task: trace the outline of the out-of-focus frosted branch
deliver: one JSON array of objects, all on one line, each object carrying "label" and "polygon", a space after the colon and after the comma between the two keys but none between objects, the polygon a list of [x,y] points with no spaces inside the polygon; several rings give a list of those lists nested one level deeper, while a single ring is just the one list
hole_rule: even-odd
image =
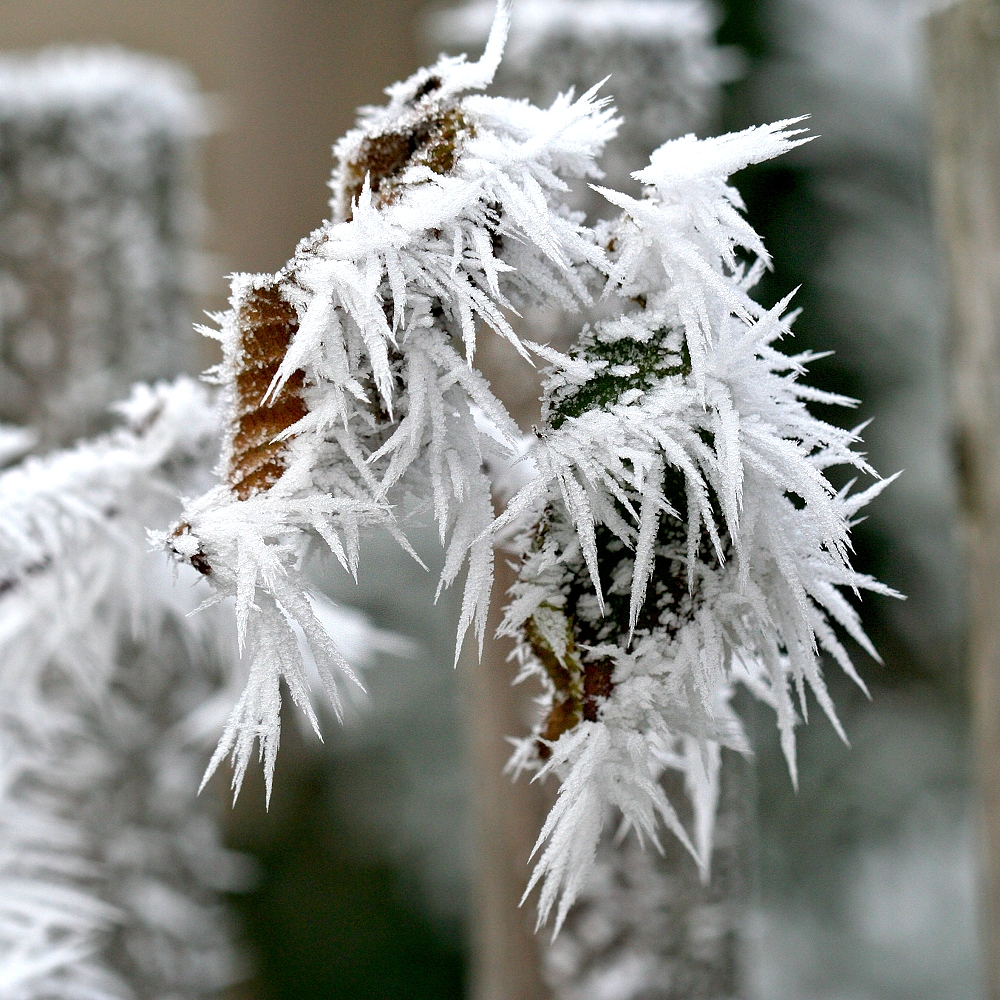
[{"label": "out-of-focus frosted branch", "polygon": [[[172,385],[137,387],[121,409],[128,426],[104,438],[22,463],[0,475],[0,617],[4,654],[0,680],[0,740],[3,746],[0,816],[4,831],[0,870],[0,981],[11,998],[132,996],[135,989],[188,997],[207,997],[232,980],[237,966],[216,890],[237,887],[243,876],[239,864],[222,849],[212,822],[193,801],[203,757],[206,703],[221,696],[233,667],[225,636],[227,616],[186,618],[201,600],[190,569],[176,584],[163,555],[149,551],[146,524],[167,524],[178,508],[177,493],[204,488],[217,445],[217,412],[199,385],[185,378]],[[194,729],[185,719],[197,709],[203,719]]]}]

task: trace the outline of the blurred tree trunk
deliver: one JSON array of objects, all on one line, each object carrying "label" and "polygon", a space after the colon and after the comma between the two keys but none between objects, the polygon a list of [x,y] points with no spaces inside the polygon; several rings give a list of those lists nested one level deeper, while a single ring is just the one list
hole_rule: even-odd
[{"label": "blurred tree trunk", "polygon": [[[462,666],[468,747],[470,756],[473,834],[475,842],[472,881],[472,941],[470,997],[474,1000],[547,1000],[551,995],[543,979],[541,957],[544,932],[534,935],[535,899],[518,906],[530,875],[529,856],[554,793],[524,776],[515,783],[502,771],[512,751],[506,737],[526,733],[532,724],[532,697],[538,692],[527,685],[511,686],[518,667],[507,659],[513,647],[512,641],[494,638],[506,592],[516,578],[502,550],[497,552],[494,594],[481,663],[476,661],[474,642],[467,642]],[[476,362],[522,428],[538,421],[540,381],[536,372],[499,338],[482,338]]]},{"label": "blurred tree trunk", "polygon": [[939,225],[950,271],[952,319],[951,359],[955,444],[967,551],[969,616],[968,660],[970,671],[979,804],[981,812],[983,942],[987,965],[988,997],[1000,1000],[1000,5],[994,0],[967,0],[929,19],[929,44],[934,142],[933,179]]}]

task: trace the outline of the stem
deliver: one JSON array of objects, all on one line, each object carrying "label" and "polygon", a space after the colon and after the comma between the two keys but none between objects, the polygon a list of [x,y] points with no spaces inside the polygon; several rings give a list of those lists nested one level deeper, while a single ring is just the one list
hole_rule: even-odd
[{"label": "stem", "polygon": [[996,615],[1000,600],[1000,290],[1000,58],[1000,6],[988,0],[968,0],[928,20],[934,142],[933,180],[939,226],[950,271],[952,319],[951,355],[955,454],[960,485],[968,574],[969,627],[968,656],[973,702],[973,726],[977,754],[976,775],[982,824],[982,915],[989,998],[1000,999],[1000,618]]}]

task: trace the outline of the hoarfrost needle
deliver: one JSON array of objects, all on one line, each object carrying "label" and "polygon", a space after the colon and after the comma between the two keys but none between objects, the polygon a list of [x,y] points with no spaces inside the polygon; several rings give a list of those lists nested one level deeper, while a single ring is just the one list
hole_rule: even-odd
[{"label": "hoarfrost needle", "polygon": [[509,4],[502,2],[484,56],[476,63],[449,56],[390,89],[387,107],[364,109],[357,128],[337,144],[332,205],[336,217],[304,241],[278,274],[236,277],[231,310],[220,318],[224,360],[216,375],[228,394],[231,418],[221,469],[225,483],[189,506],[171,544],[175,551],[205,573],[220,596],[235,595],[240,632],[251,659],[251,680],[209,770],[233,752],[237,790],[259,735],[269,787],[279,740],[280,677],[316,727],[291,618],[304,630],[334,706],[339,706],[338,677],[353,677],[315,617],[296,568],[311,534],[320,536],[347,569],[357,570],[359,532],[373,525],[392,531],[406,547],[392,504],[430,503],[447,551],[440,585],[450,586],[469,557],[458,643],[471,624],[482,643],[492,582],[491,483],[483,461],[496,451],[514,453],[521,432],[473,365],[478,322],[527,353],[503,313],[527,304],[556,303],[569,308],[591,300],[586,281],[605,263],[590,231],[563,204],[567,178],[600,177],[595,160],[618,126],[607,101],[591,90],[579,97],[561,96],[547,109],[477,93],[488,85],[498,64],[509,21]]}]

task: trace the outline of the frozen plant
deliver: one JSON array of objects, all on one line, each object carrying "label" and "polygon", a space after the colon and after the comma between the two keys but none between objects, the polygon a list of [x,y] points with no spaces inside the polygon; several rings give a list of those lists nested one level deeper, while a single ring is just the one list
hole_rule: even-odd
[{"label": "frozen plant", "polygon": [[[856,613],[837,588],[893,591],[850,568],[848,532],[852,516],[887,484],[882,480],[863,492],[835,491],[823,472],[839,465],[875,475],[855,446],[859,436],[814,418],[806,404],[852,405],[853,401],[807,387],[799,380],[812,356],[781,354],[774,344],[789,331],[788,300],[766,309],[748,294],[771,261],[757,235],[739,213],[743,204],[728,175],[805,142],[794,119],[700,142],[691,136],[665,143],[636,177],[647,186],[642,200],[600,189],[624,214],[601,230],[612,262],[606,296],[619,299],[618,315],[585,330],[568,358],[539,348],[553,362],[545,386],[541,438],[532,455],[539,475],[509,504],[503,522],[527,515],[531,526],[520,535],[521,568],[502,630],[520,637],[525,674],[541,676],[549,692],[548,714],[514,760],[560,775],[560,794],[538,841],[546,844],[531,883],[543,880],[539,914],[544,921],[559,895],[558,927],[583,883],[610,805],[621,811],[623,826],[655,841],[660,819],[708,866],[720,744],[747,751],[742,730],[723,695],[737,678],[774,707],[789,768],[795,780],[794,727],[808,687],[840,731],[820,670],[820,647],[863,686],[831,624],[837,624],[874,656]],[[701,749],[686,747],[698,841],[692,843],[654,777],[692,739]]]},{"label": "frozen plant", "polygon": [[590,233],[563,207],[564,177],[598,177],[594,160],[617,127],[607,102],[591,90],[576,99],[561,96],[547,109],[476,93],[487,86],[499,61],[510,13],[503,3],[486,51],[478,63],[447,57],[389,89],[389,106],[365,110],[358,127],[337,144],[333,207],[336,217],[301,243],[290,263],[276,275],[236,276],[231,310],[220,318],[224,359],[216,374],[228,396],[229,419],[221,466],[224,483],[188,506],[168,545],[207,576],[220,598],[235,595],[240,639],[249,649],[251,678],[210,769],[234,750],[237,789],[259,735],[269,786],[279,739],[279,678],[284,677],[295,700],[312,716],[293,618],[302,630],[335,707],[339,705],[337,676],[353,676],[315,617],[297,568],[311,532],[321,537],[347,569],[357,566],[359,530],[369,525],[385,527],[407,545],[389,497],[430,503],[447,551],[441,585],[454,582],[468,553],[470,561],[459,632],[473,624],[481,642],[492,584],[491,482],[483,461],[494,452],[514,453],[521,433],[473,365],[478,321],[526,352],[503,313],[524,303],[589,301],[586,275],[604,260]]},{"label": "frozen plant", "polygon": [[[338,676],[352,676],[318,621],[299,568],[315,535],[351,570],[357,566],[359,532],[371,526],[391,531],[405,547],[404,517],[421,503],[432,506],[447,553],[441,586],[452,584],[469,555],[458,643],[472,623],[482,639],[492,580],[494,532],[519,526],[520,575],[502,629],[519,637],[525,676],[539,676],[546,688],[546,714],[513,762],[560,778],[560,794],[539,838],[540,921],[558,904],[556,930],[588,876],[602,827],[615,807],[626,827],[655,842],[662,821],[706,868],[717,799],[719,746],[748,749],[727,694],[737,680],[774,707],[793,778],[795,726],[809,688],[838,727],[819,667],[821,647],[860,683],[833,625],[874,653],[840,587],[892,592],[848,565],[850,520],[886,483],[856,494],[831,487],[823,472],[840,464],[874,476],[856,445],[859,436],[813,418],[808,403],[852,404],[801,384],[809,354],[783,355],[775,344],[790,331],[787,300],[765,309],[749,293],[770,261],[727,178],[734,172],[805,142],[793,119],[702,142],[690,136],[664,144],[635,178],[645,187],[641,199],[598,187],[621,216],[592,230],[566,207],[567,179],[598,176],[595,161],[618,124],[595,90],[557,97],[548,109],[482,94],[498,65],[511,11],[501,0],[485,53],[475,65],[449,56],[390,89],[387,108],[364,110],[358,127],[338,144],[333,206],[338,218],[310,235],[280,273],[235,278],[231,310],[219,318],[224,359],[215,374],[227,393],[229,417],[218,486],[191,504],[165,544],[206,576],[218,599],[233,595],[251,676],[209,770],[232,752],[237,790],[258,736],[269,788],[279,739],[279,680],[310,714],[302,640],[336,706]],[[541,425],[531,455],[537,473],[494,523],[487,458],[516,449],[518,430],[475,368],[476,321],[549,363]],[[570,355],[517,339],[503,312],[529,305],[584,305],[600,293],[609,318],[584,329]],[[664,767],[681,771],[695,810],[693,834],[685,830],[657,780]]]}]

